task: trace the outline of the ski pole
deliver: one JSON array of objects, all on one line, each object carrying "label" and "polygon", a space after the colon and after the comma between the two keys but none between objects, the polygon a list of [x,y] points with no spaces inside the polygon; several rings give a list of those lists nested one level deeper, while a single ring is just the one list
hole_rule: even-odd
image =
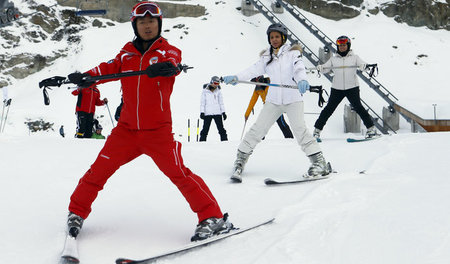
[{"label": "ski pole", "polygon": [[197,119],[197,133],[196,137],[197,135],[196,140],[198,143],[199,139],[199,119]]},{"label": "ski pole", "polygon": [[[107,80],[120,79],[120,78],[136,76],[143,75],[153,76],[151,70],[151,65],[144,70],[140,71],[135,71],[125,72],[113,74],[94,76],[86,76],[82,78],[82,81],[89,82],[103,80]],[[49,78],[45,79],[39,82],[39,87],[57,86],[59,87],[63,84],[73,83],[67,78],[60,76],[56,76]],[[179,71],[187,72],[188,69],[192,69],[193,67],[188,66],[184,64],[178,64],[177,69]],[[167,70],[172,72],[172,69]]]},{"label": "ski pole", "polygon": [[188,117],[188,142],[190,142],[190,120]]},{"label": "ski pole", "polygon": [[115,125],[113,121],[113,119],[109,108],[108,103],[105,103],[106,106],[111,120],[113,128],[115,127]]},{"label": "ski pole", "polygon": [[[367,71],[367,72],[370,77],[374,76],[375,71],[376,71],[378,76],[378,67],[376,63],[374,64],[366,64],[366,65],[363,71]],[[327,67],[323,67],[324,70],[341,69],[358,68],[360,67],[356,65],[352,65],[350,66],[339,66]],[[315,68],[311,68],[306,70],[308,72],[314,73],[316,70],[318,73],[320,78],[320,71],[319,71]]]},{"label": "ski pole", "polygon": [[6,104],[6,100],[4,100],[3,105],[1,118],[0,123],[0,130],[2,128],[3,122],[4,112]]},{"label": "ski pole", "polygon": [[[238,80],[237,83],[251,84],[254,85],[268,86],[279,87],[285,88],[298,89],[298,86],[296,85],[277,84],[267,83],[258,82],[246,81]],[[317,89],[321,90],[322,88],[321,84],[320,86],[310,86],[310,90],[313,90],[313,92],[316,92]],[[223,80],[221,77],[221,81],[223,82]]]},{"label": "ski pole", "polygon": [[11,97],[8,101],[9,105],[8,103],[8,106],[6,114],[4,124],[3,122],[3,127],[1,132],[3,133],[3,132],[5,128],[8,115],[11,104],[11,99],[12,101]]},{"label": "ski pole", "polygon": [[[337,69],[354,68],[359,68],[359,66],[355,65],[351,65],[353,66],[339,66],[327,67],[323,67],[323,69]],[[365,69],[377,67],[377,66],[376,62],[375,64],[366,64]]]},{"label": "ski pole", "polygon": [[[256,82],[248,81],[244,81],[238,80],[235,82],[240,83],[249,84],[265,86],[270,86],[286,88],[294,89],[298,89],[298,86],[294,85],[275,84],[267,83]],[[314,92],[319,94],[319,100],[318,104],[321,108],[325,101],[323,98],[322,93],[324,90],[323,91],[322,85],[316,86],[310,86],[309,92]],[[221,77],[220,79],[222,83],[223,82],[223,78]]]},{"label": "ski pole", "polygon": [[238,80],[237,83],[251,84],[254,85],[268,86],[279,87],[286,88],[297,89],[299,88],[295,85],[276,84],[268,83],[257,82],[247,81],[246,81]]},{"label": "ski pole", "polygon": [[244,125],[241,135],[241,140],[242,140],[246,125],[247,121],[246,119]]},{"label": "ski pole", "polygon": [[[151,65],[144,70],[140,71],[125,72],[114,74],[103,75],[97,76],[86,76],[82,78],[82,81],[87,82],[93,82],[101,80],[111,80],[141,75],[147,75],[150,77],[154,77],[151,71]],[[59,76],[55,76],[50,78],[45,79],[39,82],[39,88],[43,88],[44,94],[44,103],[48,106],[50,102],[46,89],[52,86],[56,86],[60,87],[62,84],[66,84],[73,83],[66,77]],[[180,72],[182,71],[186,73],[188,69],[192,69],[193,67],[188,66],[184,64],[178,64],[176,68]],[[172,74],[173,69],[168,69],[167,72]]]}]

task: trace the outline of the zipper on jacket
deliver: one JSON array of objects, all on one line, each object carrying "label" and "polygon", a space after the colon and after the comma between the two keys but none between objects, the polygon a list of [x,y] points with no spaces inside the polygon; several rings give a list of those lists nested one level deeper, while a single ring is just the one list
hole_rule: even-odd
[{"label": "zipper on jacket", "polygon": [[[136,92],[137,98],[136,109],[137,127],[138,131],[140,129],[139,118],[139,92],[141,76],[140,74],[138,77],[137,89]],[[142,56],[140,62],[139,69],[141,72],[142,65],[142,61],[144,56]]]},{"label": "zipper on jacket", "polygon": [[[280,57],[278,57],[279,72],[280,80],[281,84],[283,84],[282,77],[282,67]],[[281,104],[285,104],[284,103],[283,88],[279,88],[281,99],[280,97],[281,101]],[[276,55],[280,54],[280,50],[279,53]]]},{"label": "zipper on jacket", "polygon": [[[343,77],[343,90],[346,90],[345,74],[345,67],[342,69]],[[343,66],[345,66],[345,61],[345,57],[341,57],[343,58],[342,62],[343,60]]]},{"label": "zipper on jacket", "polygon": [[160,83],[158,80],[157,85],[158,85],[158,89],[160,96],[160,105],[161,111],[164,111],[163,106],[163,99],[162,92],[160,88]]},{"label": "zipper on jacket", "polygon": [[[138,76],[137,93],[137,105],[136,109],[137,121],[137,127],[138,131],[140,129],[139,118],[139,91],[140,85],[141,75]],[[139,69],[141,72],[142,68],[142,62],[145,55],[152,47],[161,37],[160,37],[152,43],[150,47],[146,50],[144,54],[141,55]]]},{"label": "zipper on jacket", "polygon": [[89,106],[89,113],[93,112],[92,111],[92,104],[94,93],[93,95],[93,90],[90,88],[87,89],[91,89],[90,103]]}]

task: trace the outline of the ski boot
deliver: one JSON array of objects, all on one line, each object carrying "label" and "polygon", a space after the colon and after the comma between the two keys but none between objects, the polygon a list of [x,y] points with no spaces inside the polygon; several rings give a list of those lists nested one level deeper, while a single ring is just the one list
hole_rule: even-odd
[{"label": "ski boot", "polygon": [[248,159],[251,154],[252,153],[245,153],[238,150],[237,153],[237,157],[234,163],[233,173],[231,177],[231,180],[234,182],[241,183],[242,181],[242,179],[241,175],[245,165],[248,160]]},{"label": "ski boot", "polygon": [[315,128],[313,132],[313,136],[316,140],[318,142],[322,142],[321,137],[320,139],[320,134],[322,130]]},{"label": "ski boot", "polygon": [[309,178],[324,176],[325,176],[332,172],[331,165],[328,161],[328,164],[323,156],[322,152],[318,152],[307,157],[311,160],[311,165],[307,172],[302,177]]},{"label": "ski boot", "polygon": [[372,126],[368,128],[367,129],[365,137],[366,139],[375,137],[379,135],[378,133],[377,135],[377,131],[375,126]]},{"label": "ski boot", "polygon": [[76,238],[78,235],[80,230],[81,230],[84,220],[84,219],[77,215],[71,212],[69,212],[68,219],[67,223],[68,225],[69,234],[73,237]]},{"label": "ski boot", "polygon": [[216,218],[212,217],[204,220],[198,224],[195,230],[194,236],[191,237],[191,241],[197,241],[206,239],[212,237],[212,236],[230,232],[230,231],[234,229],[234,228],[233,224],[228,221],[228,213],[225,213],[223,217],[224,218]]}]

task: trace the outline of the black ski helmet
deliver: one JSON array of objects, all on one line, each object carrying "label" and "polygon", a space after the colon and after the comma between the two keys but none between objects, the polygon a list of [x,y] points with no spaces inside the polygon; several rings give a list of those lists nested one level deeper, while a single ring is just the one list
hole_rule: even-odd
[{"label": "black ski helmet", "polygon": [[338,46],[343,44],[347,44],[347,47],[349,51],[351,46],[351,41],[349,37],[343,35],[343,36],[338,37],[336,41],[336,45]]},{"label": "black ski helmet", "polygon": [[210,84],[219,84],[220,82],[220,78],[217,76],[213,76],[210,81]]},{"label": "black ski helmet", "polygon": [[[349,37],[345,36],[339,36],[336,41],[337,49],[337,53],[343,57],[345,57],[348,53],[350,50],[351,45],[351,41]],[[340,51],[338,46],[345,44],[347,45],[347,47],[346,51],[342,52]]]},{"label": "black ski helmet", "polygon": [[275,23],[271,25],[270,25],[267,30],[268,41],[270,45],[270,33],[275,31],[280,33],[282,36],[282,40],[283,40],[282,44],[285,44],[287,39],[287,28],[283,25],[279,23]]}]

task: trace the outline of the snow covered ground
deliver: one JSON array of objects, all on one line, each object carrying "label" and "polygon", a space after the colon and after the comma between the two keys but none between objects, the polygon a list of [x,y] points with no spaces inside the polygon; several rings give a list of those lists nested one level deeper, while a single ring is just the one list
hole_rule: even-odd
[{"label": "snow covered ground", "polygon": [[[257,59],[259,51],[267,47],[266,29],[269,24],[261,14],[245,18],[234,8],[240,5],[240,0],[212,1],[204,0],[186,2],[206,5],[208,14],[204,17],[163,19],[164,37],[183,50],[183,62],[195,68],[178,77],[172,97],[172,111],[176,138],[183,143],[183,156],[186,165],[205,180],[234,225],[243,227],[275,216],[273,224],[161,263],[353,263],[396,263],[433,264],[450,262],[450,183],[447,163],[450,144],[450,133],[411,134],[408,122],[402,121],[398,134],[363,143],[347,144],[345,138],[356,135],[343,133],[343,102],[325,127],[321,148],[337,173],[327,180],[287,186],[267,187],[263,182],[265,177],[290,178],[298,176],[307,169],[309,162],[294,140],[286,140],[275,125],[248,161],[243,184],[230,184],[229,177],[244,123],[243,118],[253,87],[248,85],[222,86],[228,118],[225,122],[230,141],[221,143],[213,125],[207,143],[192,142],[195,137],[195,128],[191,130],[191,142],[187,141],[187,118],[195,125],[198,117],[201,87],[213,75],[228,75],[244,69]],[[79,140],[72,138],[75,128],[74,112],[76,99],[65,86],[50,91],[51,105],[44,107],[41,90],[36,86],[40,80],[56,75],[66,75],[76,70],[83,71],[112,58],[132,35],[130,23],[104,29],[93,28],[85,31],[79,54],[72,54],[40,72],[17,82],[9,89],[13,102],[4,133],[0,134],[0,263],[56,263],[62,249],[69,198],[79,179],[94,160],[104,144],[104,140]],[[99,195],[79,237],[79,250],[83,264],[113,263],[117,257],[143,258],[188,244],[195,227],[196,218],[178,191],[146,156],[141,156],[118,170]],[[304,12],[307,16],[332,38],[345,34],[353,36],[353,49],[370,63],[377,62],[380,68],[379,80],[413,111],[424,118],[433,118],[433,104],[438,104],[438,118],[449,119],[450,113],[448,84],[444,79],[450,39],[450,32],[407,27],[383,16],[362,16],[346,21],[330,21]],[[40,118],[54,123],[55,132],[29,133],[24,123],[27,118],[34,120]],[[102,97],[108,97],[113,112],[120,101],[119,82],[100,86]],[[107,135],[112,128],[107,109],[99,106],[97,113]],[[305,112],[318,113],[317,94],[306,94]],[[361,88],[369,105],[383,105],[371,90]],[[326,79],[311,75],[310,83],[329,85]],[[311,129],[317,115],[309,114],[305,117]],[[68,135],[62,139],[57,130],[63,124]],[[257,117],[251,115],[246,130]],[[305,34],[305,42],[314,43],[311,37]],[[262,104],[258,101],[255,113],[259,113]],[[418,60],[418,54],[428,54],[426,58]],[[185,28],[172,28],[183,23]],[[287,23],[294,23],[284,14]]]}]

